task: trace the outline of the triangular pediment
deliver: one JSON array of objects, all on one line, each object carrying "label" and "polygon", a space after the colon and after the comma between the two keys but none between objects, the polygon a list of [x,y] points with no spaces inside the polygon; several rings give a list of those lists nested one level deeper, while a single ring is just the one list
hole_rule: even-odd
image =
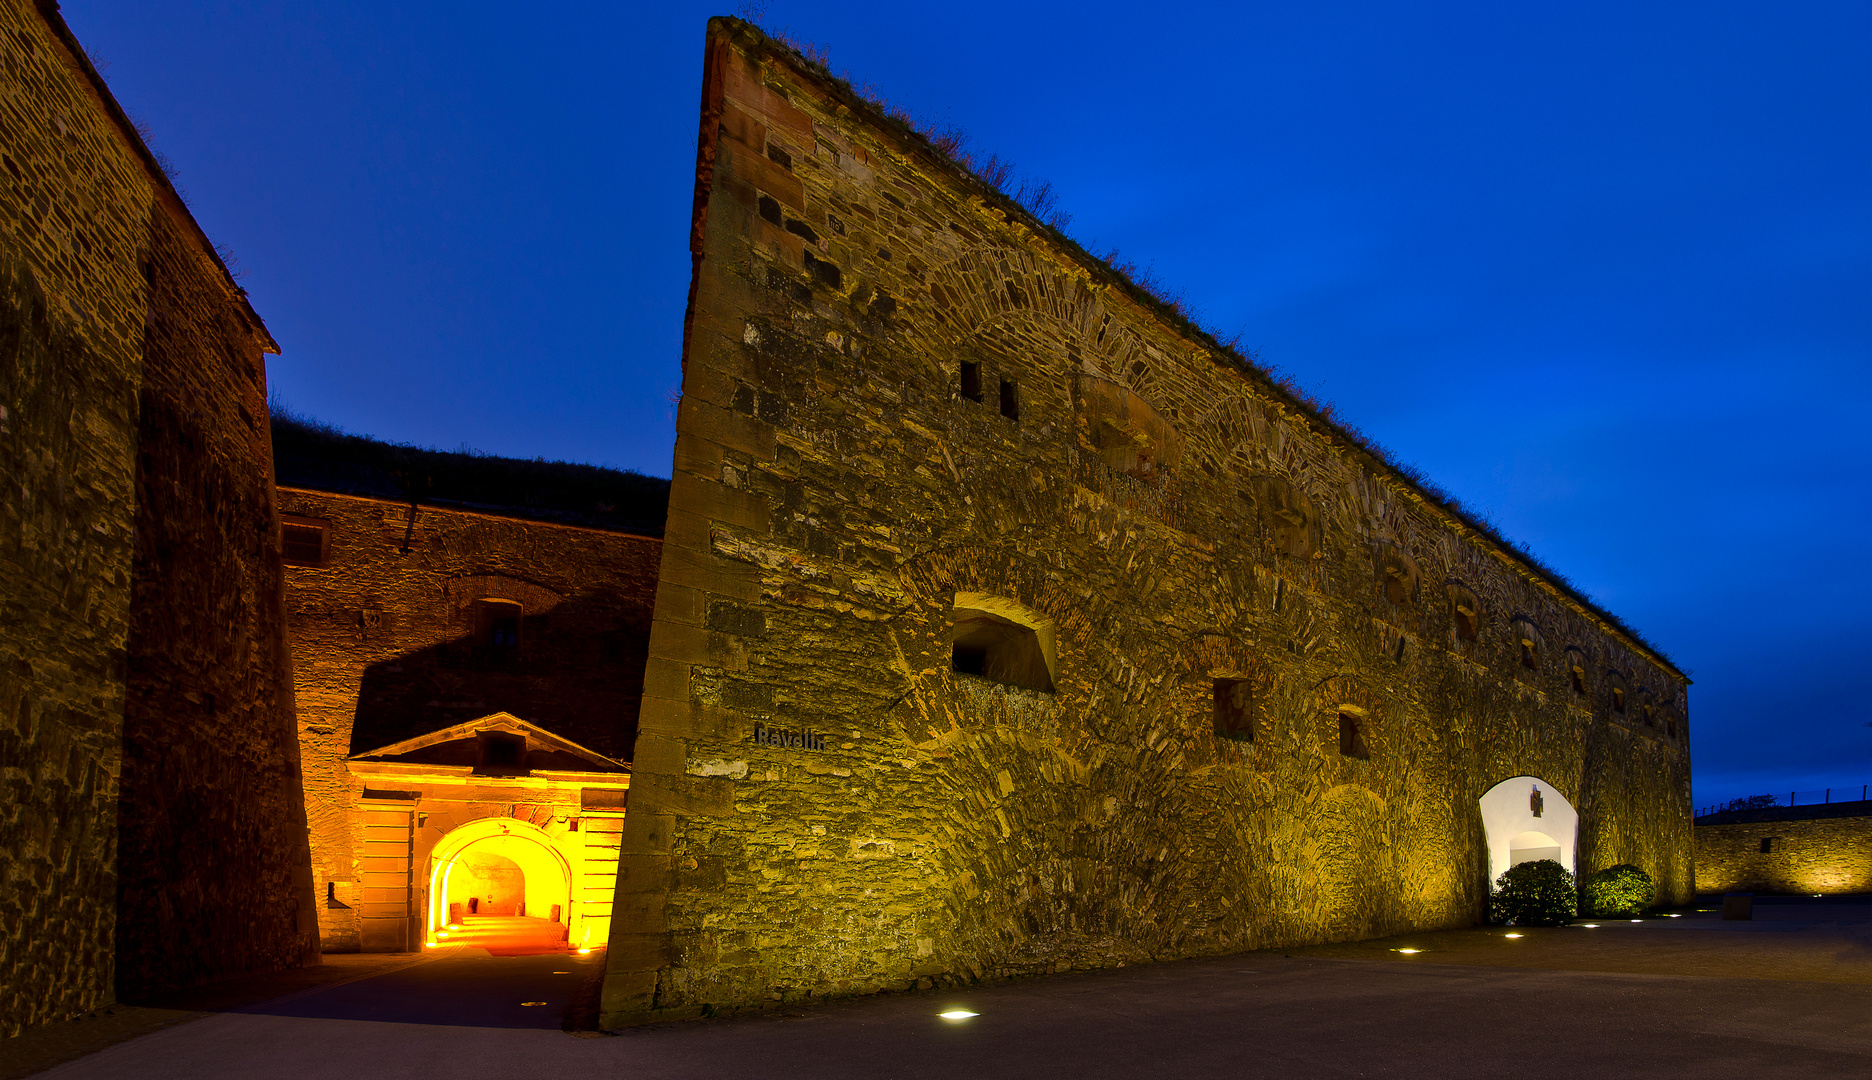
[{"label": "triangular pediment", "polygon": [[[531,771],[629,773],[629,765],[605,756],[509,713],[498,712],[443,728],[349,757],[349,761],[473,768],[477,772],[523,774]],[[491,764],[489,746],[496,743],[510,754]]]}]

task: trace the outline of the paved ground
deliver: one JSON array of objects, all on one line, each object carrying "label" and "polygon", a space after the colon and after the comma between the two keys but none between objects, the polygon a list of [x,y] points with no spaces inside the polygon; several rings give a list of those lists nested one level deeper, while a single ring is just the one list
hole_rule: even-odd
[{"label": "paved ground", "polygon": [[[745,1018],[640,1028],[612,1037],[577,1038],[560,1030],[561,1017],[599,956],[494,957],[465,947],[414,966],[182,1024],[104,1050],[42,1074],[49,1080],[146,1080],[230,1076],[300,1080],[419,1077],[458,1080],[616,1076],[640,1080],[714,1077],[911,1078],[1033,1077],[1517,1077],[1872,1077],[1872,903],[1822,906],[1761,903],[1754,923],[1721,923],[1708,913],[1678,919],[1528,931],[1518,940],[1488,929],[1027,980],[961,992],[882,996]],[[959,1022],[935,1015],[956,1006],[981,1014]]]}]

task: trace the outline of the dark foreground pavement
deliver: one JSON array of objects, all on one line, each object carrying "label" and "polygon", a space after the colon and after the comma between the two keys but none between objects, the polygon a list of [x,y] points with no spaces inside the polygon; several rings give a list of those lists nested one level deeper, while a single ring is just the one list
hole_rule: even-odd
[{"label": "dark foreground pavement", "polygon": [[[616,1036],[576,1037],[559,1029],[588,965],[601,957],[495,957],[463,953],[177,1026],[119,1044],[41,1075],[58,1080],[425,1078],[512,1080],[520,1078],[889,1078],[1334,1077],[1544,1078],[1651,1077],[1872,1077],[1872,957],[1853,925],[1813,924],[1751,933],[1679,923],[1536,931],[1512,942],[1487,929],[1417,937],[1423,955],[1393,954],[1399,943],[1364,943],[1361,955],[1260,953],[1029,980],[963,991],[892,995],[801,1007],[751,1017],[640,1028]],[[1731,948],[1747,951],[1736,976],[1558,969],[1540,964],[1678,969],[1689,959],[1718,973]],[[1821,977],[1774,977],[1773,950],[1784,950]],[[958,1022],[936,1013],[959,1006],[981,1015]]]}]

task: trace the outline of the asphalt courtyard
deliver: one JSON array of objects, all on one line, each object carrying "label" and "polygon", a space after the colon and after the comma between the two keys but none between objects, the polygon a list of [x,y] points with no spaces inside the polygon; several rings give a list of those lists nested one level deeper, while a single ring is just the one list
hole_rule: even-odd
[{"label": "asphalt courtyard", "polygon": [[[1849,900],[1758,900],[1754,922],[1723,922],[1712,912],[1550,929],[1483,928],[1038,978],[955,991],[900,994],[798,1006],[740,1018],[648,1026],[612,1035],[561,1030],[563,1020],[602,956],[498,956],[466,947],[391,968],[385,960],[353,961],[349,977],[243,1007],[209,1008],[37,1074],[58,1080],[409,1078],[770,1078],[1232,1077],[1749,1077],[1872,1077],[1872,897]],[[952,1009],[978,1015],[945,1020]]]}]

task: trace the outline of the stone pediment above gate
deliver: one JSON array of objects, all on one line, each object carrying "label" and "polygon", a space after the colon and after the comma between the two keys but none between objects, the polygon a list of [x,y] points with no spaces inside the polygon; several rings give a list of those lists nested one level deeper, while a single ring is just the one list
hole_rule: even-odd
[{"label": "stone pediment above gate", "polygon": [[504,777],[608,774],[625,781],[630,770],[629,765],[593,751],[509,713],[498,712],[352,756],[346,760],[353,773],[430,771]]}]

